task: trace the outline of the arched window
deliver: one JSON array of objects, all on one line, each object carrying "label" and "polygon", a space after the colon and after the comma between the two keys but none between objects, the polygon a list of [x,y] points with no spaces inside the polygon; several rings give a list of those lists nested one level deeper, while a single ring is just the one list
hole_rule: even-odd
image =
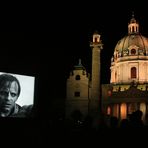
[{"label": "arched window", "polygon": [[78,80],[80,80],[80,75],[76,75],[75,79]]},{"label": "arched window", "polygon": [[135,49],[131,49],[131,55],[135,55],[136,54],[136,50]]},{"label": "arched window", "polygon": [[136,78],[136,74],[137,76],[136,71],[136,67],[132,67],[131,70],[131,78]]}]

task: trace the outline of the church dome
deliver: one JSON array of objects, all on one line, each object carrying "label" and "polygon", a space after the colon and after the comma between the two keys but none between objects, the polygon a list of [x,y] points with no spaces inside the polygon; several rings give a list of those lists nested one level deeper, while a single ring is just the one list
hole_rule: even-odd
[{"label": "church dome", "polygon": [[111,60],[111,68],[110,66],[111,72],[111,78],[110,83],[120,84],[127,83],[125,84],[130,83],[134,81],[138,83],[148,83],[148,77],[147,73],[148,65],[148,38],[144,36],[139,33],[139,24],[134,17],[134,14],[128,25],[128,34],[119,40],[116,45],[114,51],[113,56]]},{"label": "church dome", "polygon": [[140,34],[130,34],[124,37],[120,40],[118,42],[115,47],[115,49],[114,56],[117,57],[115,56],[119,57],[123,57],[133,55],[146,55],[148,52],[148,38],[145,37]]},{"label": "church dome", "polygon": [[131,18],[129,25],[128,23],[128,35],[124,36],[121,40],[118,41],[115,47],[114,53],[114,57],[113,57],[115,61],[119,58],[130,56],[131,56],[148,55],[148,38],[144,36],[139,33],[139,24],[134,17],[135,16],[132,16],[132,20]]}]

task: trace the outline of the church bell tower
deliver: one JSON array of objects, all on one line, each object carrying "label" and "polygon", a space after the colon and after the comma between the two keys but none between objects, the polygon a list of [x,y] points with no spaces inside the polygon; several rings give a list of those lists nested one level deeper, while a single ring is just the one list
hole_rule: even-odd
[{"label": "church bell tower", "polygon": [[94,115],[93,116],[97,114],[101,108],[100,109],[101,105],[101,86],[100,81],[101,73],[100,75],[101,69],[101,65],[100,58],[101,50],[103,49],[103,45],[101,39],[100,41],[100,36],[96,31],[93,35],[93,40],[90,44],[90,46],[92,49],[92,72],[91,89],[91,93],[90,108],[89,106],[90,110],[90,114]]}]

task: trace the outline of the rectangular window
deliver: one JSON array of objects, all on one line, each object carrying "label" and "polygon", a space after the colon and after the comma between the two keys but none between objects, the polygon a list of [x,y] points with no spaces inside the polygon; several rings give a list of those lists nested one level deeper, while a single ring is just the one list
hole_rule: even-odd
[{"label": "rectangular window", "polygon": [[76,92],[74,93],[75,97],[80,97],[80,92]]},{"label": "rectangular window", "polygon": [[136,75],[137,71],[136,73],[136,67],[132,67],[131,70],[131,78],[136,78],[136,77],[137,73]]}]

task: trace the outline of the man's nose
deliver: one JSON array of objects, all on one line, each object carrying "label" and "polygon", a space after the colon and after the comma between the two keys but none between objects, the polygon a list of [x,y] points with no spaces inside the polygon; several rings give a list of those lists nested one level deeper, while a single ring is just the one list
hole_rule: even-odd
[{"label": "man's nose", "polygon": [[9,100],[11,99],[11,95],[12,94],[8,93],[6,99]]}]

